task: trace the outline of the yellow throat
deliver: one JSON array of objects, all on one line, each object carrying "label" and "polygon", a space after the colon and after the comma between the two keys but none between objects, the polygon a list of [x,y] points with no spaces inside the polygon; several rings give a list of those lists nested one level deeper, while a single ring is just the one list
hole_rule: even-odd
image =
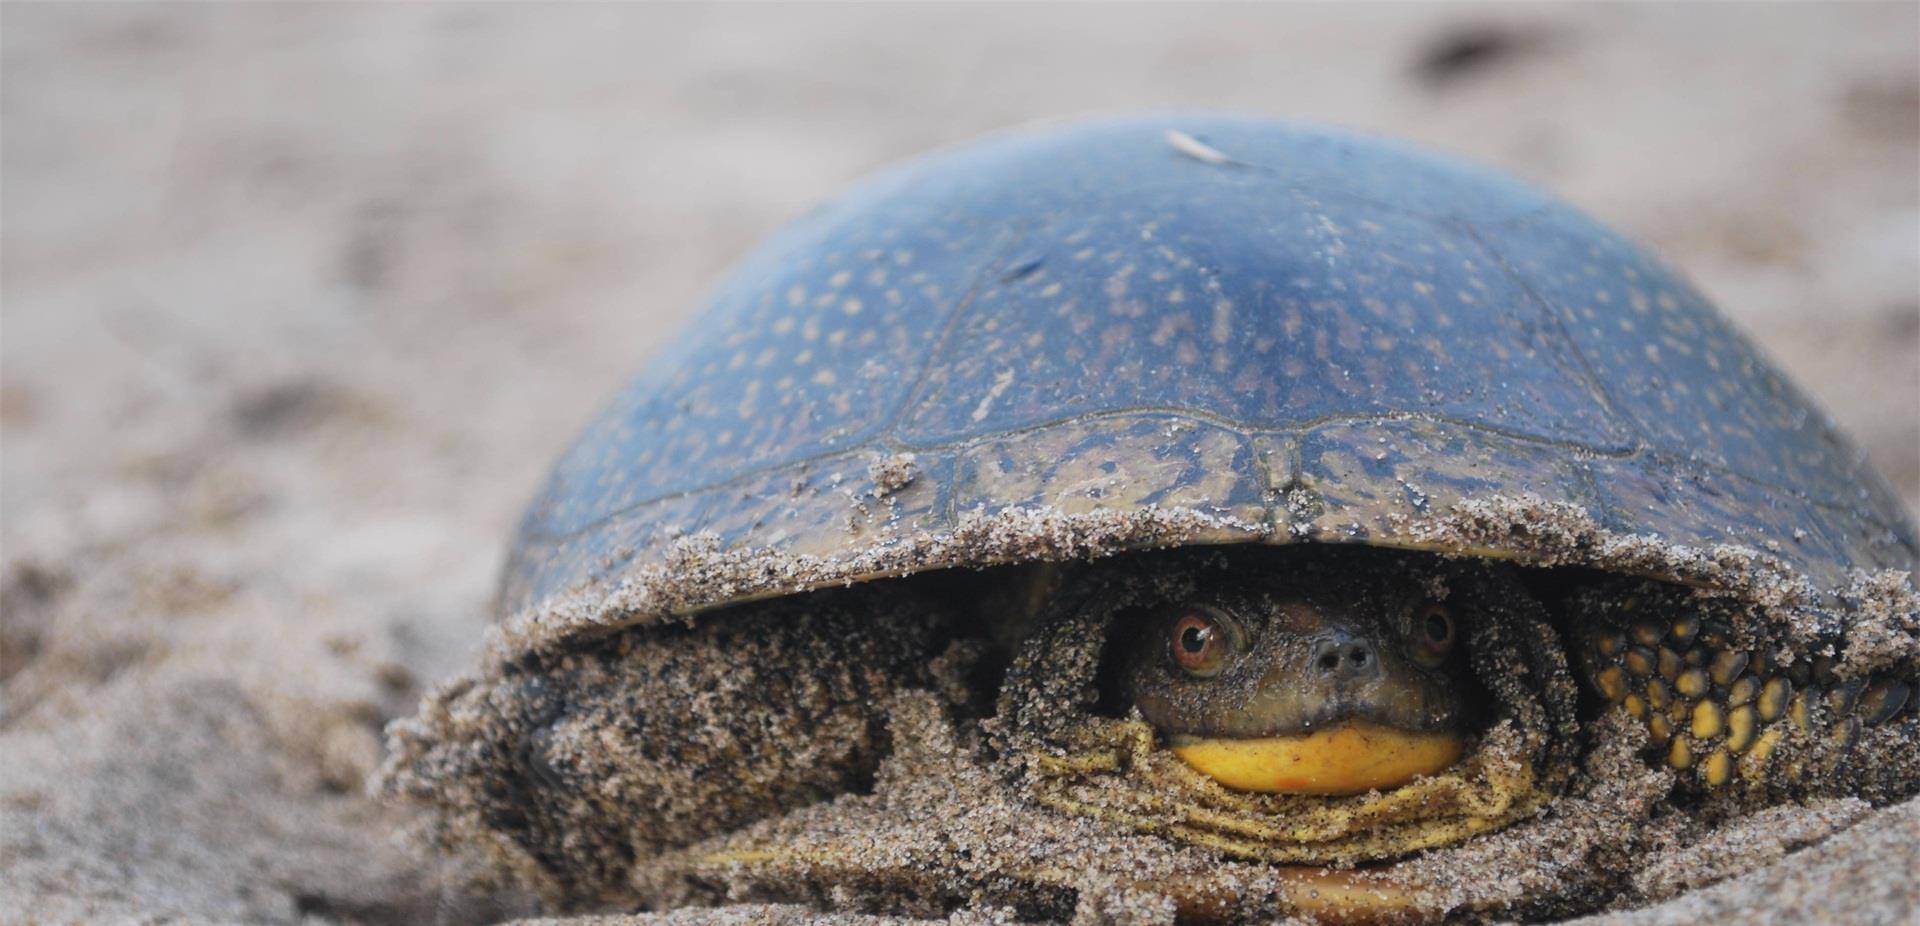
[{"label": "yellow throat", "polygon": [[1417,777],[1442,771],[1459,759],[1465,748],[1464,738],[1454,733],[1414,733],[1357,720],[1308,734],[1244,739],[1217,738],[1192,740],[1172,746],[1172,751],[1190,766],[1231,789],[1256,792],[1325,795],[1348,795],[1396,787]]}]

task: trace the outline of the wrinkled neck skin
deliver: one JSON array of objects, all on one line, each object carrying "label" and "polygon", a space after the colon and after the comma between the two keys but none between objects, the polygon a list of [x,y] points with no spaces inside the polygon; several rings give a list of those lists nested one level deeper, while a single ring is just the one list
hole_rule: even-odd
[{"label": "wrinkled neck skin", "polygon": [[[1471,616],[1445,600],[1444,582],[1414,565],[1375,557],[1285,555],[1282,551],[1245,550],[1196,568],[1187,583],[1169,583],[1163,600],[1145,602],[1123,616],[1109,658],[1117,662],[1120,702],[1133,707],[1174,746],[1197,739],[1245,739],[1298,736],[1362,722],[1409,733],[1466,733],[1482,701],[1467,664],[1464,641]],[[1182,667],[1176,650],[1194,641],[1179,638],[1184,618],[1189,637],[1203,624],[1218,663],[1205,675]],[[1432,638],[1444,626],[1445,639]]]}]

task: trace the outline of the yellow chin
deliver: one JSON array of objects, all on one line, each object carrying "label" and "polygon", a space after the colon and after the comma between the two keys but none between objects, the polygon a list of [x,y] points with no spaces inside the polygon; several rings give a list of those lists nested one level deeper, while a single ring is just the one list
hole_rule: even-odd
[{"label": "yellow chin", "polygon": [[1415,777],[1437,773],[1456,762],[1464,751],[1465,739],[1457,734],[1409,732],[1366,722],[1353,722],[1308,734],[1248,739],[1203,739],[1171,747],[1174,753],[1196,770],[1233,789],[1256,792],[1325,795],[1348,795],[1403,785]]}]

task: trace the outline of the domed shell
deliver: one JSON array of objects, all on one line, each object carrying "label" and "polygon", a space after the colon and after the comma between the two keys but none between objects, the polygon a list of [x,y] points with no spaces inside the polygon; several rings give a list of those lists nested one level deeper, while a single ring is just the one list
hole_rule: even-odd
[{"label": "domed shell", "polygon": [[1017,132],[923,158],[873,179],[781,232],[738,266],[705,312],[600,414],[557,465],[514,540],[497,605],[517,646],[754,597],[925,569],[1186,543],[1334,541],[1528,557],[1511,531],[1472,542],[1431,530],[1432,518],[1480,500],[1522,501],[1578,512],[1604,537],[1654,537],[1683,549],[1747,546],[1825,589],[1857,568],[1913,568],[1917,542],[1896,498],[1821,413],[1693,290],[1637,248],[1564,204],[1503,176],[1399,144],[1336,131],[1250,118],[1168,115]]}]

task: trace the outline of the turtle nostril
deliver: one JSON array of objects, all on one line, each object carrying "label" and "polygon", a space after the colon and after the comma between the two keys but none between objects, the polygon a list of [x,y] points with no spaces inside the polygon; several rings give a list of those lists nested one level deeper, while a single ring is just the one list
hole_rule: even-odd
[{"label": "turtle nostril", "polygon": [[1319,642],[1313,649],[1310,664],[1315,675],[1337,683],[1355,682],[1372,676],[1379,671],[1378,656],[1371,642],[1346,632],[1339,632]]}]

